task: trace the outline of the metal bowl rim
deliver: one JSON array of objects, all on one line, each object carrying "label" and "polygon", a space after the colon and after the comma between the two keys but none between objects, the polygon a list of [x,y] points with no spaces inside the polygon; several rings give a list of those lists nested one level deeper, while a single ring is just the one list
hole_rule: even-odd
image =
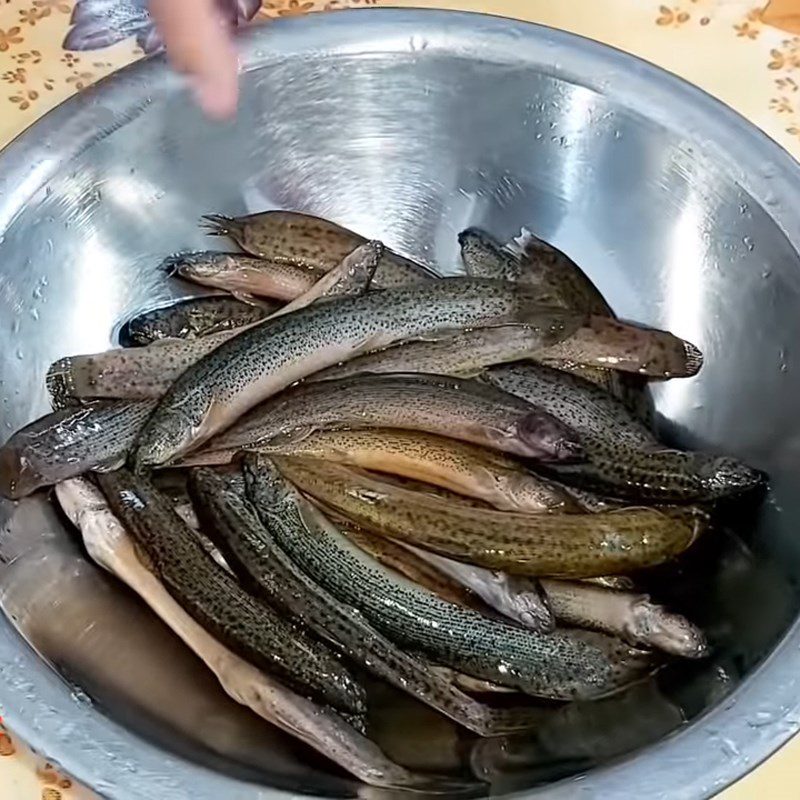
[{"label": "metal bowl rim", "polygon": [[[440,54],[531,68],[607,96],[613,84],[613,102],[666,128],[684,140],[687,154],[712,152],[715,162],[724,161],[725,171],[769,212],[797,252],[800,248],[800,219],[789,212],[800,203],[800,166],[787,152],[743,117],[695,86],[638,58],[580,36],[539,25],[481,14],[432,10],[362,9],[339,14],[285,19],[252,27],[241,36],[241,61],[246,72],[286,59],[320,55],[399,53]],[[71,688],[37,656],[4,615],[0,621],[0,711],[13,730],[84,784],[116,799],[190,796],[196,800],[293,797],[297,795],[235,779],[157,749],[86,703],[76,703]],[[708,798],[758,765],[800,730],[800,621],[795,622],[769,657],[727,699],[684,728],[651,747],[579,777],[514,795],[556,798],[638,796],[658,786],[674,798]],[[0,232],[9,227],[16,216],[57,173],[93,143],[134,119],[150,105],[154,95],[179,91],[180,79],[169,71],[162,56],[130,65],[49,112],[0,152]],[[57,721],[69,717],[68,727]]]}]

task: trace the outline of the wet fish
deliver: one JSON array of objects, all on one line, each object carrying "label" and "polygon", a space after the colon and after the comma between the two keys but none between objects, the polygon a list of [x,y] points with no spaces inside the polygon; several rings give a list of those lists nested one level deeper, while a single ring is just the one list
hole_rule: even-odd
[{"label": "wet fish", "polygon": [[[602,695],[631,680],[641,666],[630,649],[609,637],[557,632],[546,635],[536,634],[516,626],[487,618],[473,611],[452,605],[384,568],[341,535],[333,525],[308,524],[303,536],[287,528],[276,528],[275,533],[287,553],[303,566],[309,575],[342,601],[361,609],[365,616],[399,643],[426,652],[432,659],[470,675],[513,687],[530,694],[558,699]],[[260,513],[270,514],[272,499],[266,489],[275,479],[271,468],[250,458],[245,460],[247,491]],[[319,515],[309,503],[302,510],[305,519],[319,520]]]},{"label": "wet fish", "polygon": [[55,411],[27,425],[12,436],[0,449],[0,494],[11,499],[22,498],[41,488],[92,470],[106,469],[123,463],[142,426],[155,407],[155,402],[95,401],[82,406]]},{"label": "wet fish", "polygon": [[554,615],[559,622],[565,625],[591,629],[622,637],[632,645],[656,648],[676,656],[693,659],[704,657],[708,654],[708,644],[702,631],[681,615],[669,612],[661,606],[651,602],[647,595],[614,590],[581,582],[560,581],[542,578],[541,584]]},{"label": "wet fish", "polygon": [[344,536],[362,550],[387,568],[394,571],[450,603],[483,612],[487,608],[475,594],[449,578],[445,574],[417,555],[408,547],[392,540],[366,531],[327,511],[326,515],[336,523],[337,527]]},{"label": "wet fish", "polygon": [[[556,306],[601,317],[615,319],[615,314],[599,291],[576,263],[563,253],[526,230],[512,253],[486,233],[475,228],[462,232],[459,237],[462,248],[462,256],[469,274],[507,279],[532,284],[539,292],[541,297]],[[622,401],[632,411],[649,424],[652,416],[652,407],[642,378],[632,375],[622,375],[612,370],[584,366],[578,359],[571,363],[563,362],[558,365],[596,384]],[[701,354],[692,344],[689,353],[695,362]]]},{"label": "wet fish", "polygon": [[360,715],[366,710],[365,691],[339,660],[322,644],[310,638],[303,629],[282,619],[270,606],[246,593],[230,575],[213,560],[173,509],[171,503],[144,478],[121,470],[97,476],[110,507],[131,533],[145,562],[183,608],[216,638],[256,666],[263,669],[302,694],[328,704],[345,714]]},{"label": "wet fish", "polygon": [[[367,242],[366,238],[330,221],[298,212],[274,210],[235,218],[214,214],[203,217],[205,225],[211,235],[228,237],[246,252],[276,264],[285,264],[324,271],[332,269],[356,248]],[[435,278],[435,274],[423,266],[387,250],[382,257],[375,278],[375,288],[387,288],[418,283]]]},{"label": "wet fish", "polygon": [[536,324],[472,329],[425,340],[400,343],[386,349],[366,354],[312,376],[313,380],[339,378],[361,373],[418,372],[460,376],[475,376],[489,366],[528,359],[558,367],[580,365],[632,372],[658,378],[691,376],[699,370],[703,358],[694,346],[665,332],[649,330],[599,317],[585,317],[567,312],[543,312],[542,320]]},{"label": "wet fish", "polygon": [[257,449],[262,445],[298,442],[316,430],[338,428],[393,428],[420,431],[462,440],[503,452],[539,459],[581,457],[580,449],[574,446],[572,433],[550,415],[542,415],[537,408],[509,394],[475,381],[425,375],[374,375],[303,384],[292,388],[261,404],[228,431],[213,438],[205,450],[192,454],[186,463],[226,463],[239,449]]},{"label": "wet fish", "polygon": [[366,293],[373,279],[379,262],[385,250],[384,245],[378,241],[370,241],[358,247],[343,259],[341,263],[325,274],[307,291],[285,306],[272,316],[281,316],[304,307],[322,298],[358,295]]},{"label": "wet fish", "polygon": [[546,596],[538,580],[533,578],[505,573],[455,561],[421,549],[409,546],[411,552],[480,597],[490,608],[532,630],[543,632],[552,631],[555,627],[555,620]]},{"label": "wet fish", "polygon": [[687,520],[674,519],[660,510],[649,508],[633,508],[594,514],[523,514],[465,507],[388,484],[366,474],[331,462],[291,459],[282,456],[275,459],[282,472],[306,494],[343,514],[362,527],[452,558],[485,567],[520,574],[560,577],[588,577],[627,572],[665,562],[687,549],[699,534],[706,518],[687,510]]},{"label": "wet fish", "polygon": [[493,384],[546,409],[576,430],[588,456],[580,465],[560,465],[551,472],[558,480],[635,502],[691,502],[714,499],[755,489],[763,484],[763,475],[733,458],[670,449],[661,444],[646,427],[615,399],[577,376],[533,364],[493,368],[486,375]]},{"label": "wet fish", "polygon": [[538,238],[531,236],[526,240],[525,250],[518,256],[505,249],[489,234],[477,228],[469,228],[458,235],[462,258],[468,274],[476,277],[493,278],[529,284],[537,290],[540,302],[566,309],[603,317],[614,317],[614,313],[602,295],[578,265],[565,254]]},{"label": "wet fish", "polygon": [[130,400],[159,399],[187,368],[234,335],[235,331],[226,331],[194,339],[157,341],[145,347],[117,349],[95,354],[65,357],[51,365],[46,377],[46,383],[54,407],[59,408],[90,398],[122,398]]},{"label": "wet fish", "polygon": [[320,637],[343,649],[348,658],[398,688],[410,694],[479,735],[493,735],[529,727],[532,718],[522,710],[495,710],[470,698],[417,659],[409,655],[370,624],[360,611],[340,601],[304,573],[276,541],[277,536],[294,537],[316,536],[315,526],[329,524],[321,515],[311,513],[308,503],[278,475],[262,489],[270,507],[262,506],[263,526],[248,500],[237,492],[229,490],[224,479],[209,470],[194,470],[190,482],[192,494],[210,533],[242,581],[272,604],[282,607]]},{"label": "wet fish", "polygon": [[457,440],[409,430],[378,428],[355,430],[319,431],[297,441],[259,448],[263,452],[322,459],[376,471],[389,473],[437,485],[457,493],[480,499],[501,510],[527,512],[537,512],[557,510],[578,510],[567,493],[536,477],[518,463],[496,452]]},{"label": "wet fish", "polygon": [[498,282],[455,278],[428,283],[421,287],[392,289],[356,297],[333,298],[243,331],[184,372],[170,388],[141,432],[133,460],[137,468],[164,464],[187,453],[227,427],[260,402],[313,372],[398,340],[464,326],[523,321],[533,312],[526,290]]},{"label": "wet fish", "polygon": [[215,251],[202,251],[176,254],[167,258],[162,264],[162,269],[170,275],[174,275],[197,284],[223,290],[237,298],[264,297],[285,301],[289,301],[309,290],[322,275],[321,271],[290,264],[277,263],[241,253],[223,253]]},{"label": "wet fish", "polygon": [[162,583],[138,558],[134,541],[117,517],[112,513],[105,498],[90,482],[78,478],[59,484],[56,489],[59,501],[66,514],[81,532],[87,549],[94,560],[125,583],[142,598],[154,612],[201,660],[214,674],[231,697],[263,718],[309,745],[364,782],[378,787],[428,789],[437,786],[435,778],[415,775],[389,760],[376,745],[343,720],[340,715],[293,692],[219,642],[179,605]]},{"label": "wet fish", "polygon": [[[160,340],[142,348],[113,350],[98,354],[68,357],[55,362],[48,371],[46,381],[54,406],[58,408],[72,404],[78,399],[106,397],[134,399],[158,398],[163,396],[169,388],[186,369],[238,333],[260,323],[256,321],[234,330],[226,330],[188,341]],[[375,267],[375,261],[382,245],[372,242],[351,253],[336,269],[313,284],[311,288],[282,308],[273,311],[268,318],[277,317],[306,306],[322,298],[363,293],[370,283]]]},{"label": "wet fish", "polygon": [[277,304],[257,303],[245,303],[231,297],[221,296],[210,296],[184,299],[142,313],[128,320],[120,329],[119,340],[123,347],[145,346],[162,339],[191,339],[225,331],[231,331],[258,322],[277,310]]}]

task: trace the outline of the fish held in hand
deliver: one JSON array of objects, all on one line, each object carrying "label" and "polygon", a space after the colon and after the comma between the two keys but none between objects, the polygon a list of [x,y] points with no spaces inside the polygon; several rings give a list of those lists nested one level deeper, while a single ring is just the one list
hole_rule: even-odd
[{"label": "fish held in hand", "polygon": [[170,501],[162,495],[145,478],[120,470],[98,476],[98,482],[112,509],[133,536],[141,556],[171,594],[190,615],[213,635],[248,661],[271,674],[300,693],[330,705],[345,714],[360,715],[366,710],[365,691],[334,654],[299,627],[283,620],[270,606],[245,592],[233,578],[210,557],[194,534],[176,514]]},{"label": "fish held in hand", "polygon": [[685,508],[686,518],[674,518],[660,510],[652,508],[634,508],[591,514],[523,514],[465,507],[430,495],[409,491],[353,469],[331,462],[291,459],[282,456],[275,460],[283,473],[304,492],[365,528],[457,560],[522,575],[565,577],[591,577],[626,572],[663,563],[680,554],[695,541],[706,521],[706,517]]},{"label": "fish held in hand", "polygon": [[[314,372],[367,351],[404,339],[459,327],[523,321],[532,310],[526,290],[501,282],[454,278],[428,283],[421,287],[391,289],[355,297],[341,297],[308,306],[292,314],[269,320],[237,334],[184,372],[170,388],[141,432],[133,461],[137,468],[161,465],[182,456],[229,426],[261,401]],[[569,449],[572,443],[559,434],[565,428],[555,423],[551,434],[559,438],[550,445]],[[538,435],[543,424],[541,416],[536,419]],[[520,425],[530,424],[531,420],[522,419]]]}]

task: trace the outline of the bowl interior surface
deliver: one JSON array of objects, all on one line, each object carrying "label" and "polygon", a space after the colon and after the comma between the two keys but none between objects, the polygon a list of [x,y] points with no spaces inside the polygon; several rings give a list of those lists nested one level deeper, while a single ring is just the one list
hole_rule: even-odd
[{"label": "bowl interior surface", "polygon": [[[800,375],[796,362],[800,329],[800,269],[796,236],[782,210],[800,196],[796,170],[777,186],[768,170],[787,170],[788,158],[719,105],[651,68],[582,40],[529,26],[461,15],[371,12],[278,25],[246,39],[241,113],[232,124],[209,124],[159,62],[137,67],[54,113],[0,156],[0,176],[11,174],[0,213],[0,440],[48,409],[43,378],[49,364],[62,356],[108,349],[120,322],[135,312],[193,291],[170,281],[157,267],[165,255],[184,249],[225,248],[197,226],[202,213],[242,214],[273,208],[295,209],[329,218],[452,275],[460,270],[456,234],[474,224],[506,241],[526,227],[574,257],[622,317],[670,330],[702,348],[706,363],[699,377],[658,386],[653,391],[661,432],[670,443],[733,454],[770,473],[771,491],[759,510],[731,508],[730,524],[701,543],[682,567],[653,575],[657,595],[705,626],[714,645],[714,656],[703,663],[670,666],[649,683],[609,701],[557,710],[537,733],[505,743],[475,743],[415,705],[376,690],[376,725],[387,752],[412,764],[457,771],[470,761],[496,792],[535,787],[588,770],[588,782],[630,767],[631,754],[681,728],[709,728],[704,742],[715,753],[705,778],[675,779],[676,798],[713,790],[748,767],[731,765],[744,749],[755,762],[797,726],[788,711],[742,731],[703,718],[744,681],[755,688],[766,676],[751,674],[791,626],[798,611],[800,493],[794,487],[800,464]],[[207,787],[227,787],[225,797],[267,797],[267,787],[334,796],[357,791],[343,774],[229,701],[197,662],[136,599],[88,562],[75,538],[45,498],[0,506],[0,598],[4,612],[38,655],[7,638],[6,709],[27,733],[110,797],[139,797],[142,785],[170,787],[174,797],[190,797],[183,775],[206,776]],[[104,785],[53,726],[63,708],[73,708],[77,737],[92,720],[120,747]],[[140,757],[151,746],[165,753],[162,775],[140,776]],[[24,692],[53,699],[46,708],[25,705]],[[730,141],[722,141],[714,120],[728,125]]]}]

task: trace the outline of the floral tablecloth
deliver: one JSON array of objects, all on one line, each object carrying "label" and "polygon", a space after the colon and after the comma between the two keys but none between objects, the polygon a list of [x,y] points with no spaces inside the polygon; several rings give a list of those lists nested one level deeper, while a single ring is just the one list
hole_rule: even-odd
[{"label": "floral tablecloth", "polygon": [[[374,6],[435,7],[488,12],[539,22],[597,39],[642,57],[684,77],[729,104],[769,134],[796,157],[800,157],[800,0],[539,0],[263,0],[240,0],[239,7],[247,18],[264,18]],[[114,0],[0,0],[0,146],[4,145],[54,105],[102,77],[158,46],[157,36],[142,17],[146,0],[119,0],[129,37],[114,41],[102,21]],[[83,800],[94,797],[4,729],[0,717],[0,800]],[[800,738],[723,795],[725,800],[749,800],[760,796],[772,800],[799,800]]]}]

